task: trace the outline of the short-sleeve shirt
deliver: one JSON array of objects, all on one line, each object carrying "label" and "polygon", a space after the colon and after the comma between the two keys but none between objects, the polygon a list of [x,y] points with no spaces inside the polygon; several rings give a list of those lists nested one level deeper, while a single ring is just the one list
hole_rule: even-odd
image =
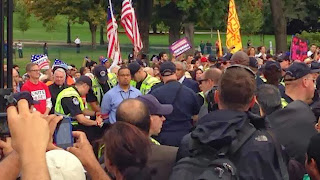
[{"label": "short-sleeve shirt", "polygon": [[29,80],[22,86],[21,91],[26,91],[30,92],[32,97],[33,97],[33,100],[41,102],[39,104],[35,104],[34,106],[36,110],[43,114],[45,113],[46,109],[46,99],[51,98],[51,94],[47,85],[39,81],[37,84],[34,84]]},{"label": "short-sleeve shirt", "polygon": [[116,122],[116,111],[119,105],[123,100],[131,98],[135,98],[143,94],[137,89],[131,86],[127,92],[121,89],[119,85],[117,85],[106,93],[103,98],[101,106],[101,113],[104,114],[109,114],[109,118],[103,120],[106,122],[112,124]]},{"label": "short-sleeve shirt", "polygon": [[[98,100],[94,93],[94,92],[91,88],[86,96],[86,100],[88,103],[93,102],[98,102]],[[110,90],[108,83],[102,84],[99,83],[102,89],[103,93],[104,94]],[[102,101],[102,99],[100,102],[100,106]]]},{"label": "short-sleeve shirt", "polygon": [[65,97],[67,98],[62,98],[61,103],[63,109],[65,114],[69,114],[70,112],[70,116],[73,117],[77,116],[78,115],[84,113],[81,110],[79,101],[78,101],[77,97]]}]

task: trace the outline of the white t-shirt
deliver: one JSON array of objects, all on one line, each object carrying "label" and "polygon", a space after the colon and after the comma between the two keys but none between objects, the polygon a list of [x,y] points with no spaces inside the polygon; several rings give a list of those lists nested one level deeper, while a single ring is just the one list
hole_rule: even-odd
[{"label": "white t-shirt", "polygon": [[308,51],[307,54],[308,58],[309,57],[313,54],[311,51]]},{"label": "white t-shirt", "polygon": [[79,38],[76,38],[74,42],[76,43],[74,44],[80,44],[81,42]]},{"label": "white t-shirt", "polygon": [[17,44],[17,48],[20,49],[22,49],[22,45],[23,46],[21,42]]}]

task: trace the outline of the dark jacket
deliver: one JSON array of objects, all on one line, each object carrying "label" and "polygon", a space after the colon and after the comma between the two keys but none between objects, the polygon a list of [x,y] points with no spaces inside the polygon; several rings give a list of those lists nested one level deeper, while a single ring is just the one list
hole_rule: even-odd
[{"label": "dark jacket", "polygon": [[179,146],[181,140],[183,136],[189,133],[193,126],[192,116],[197,115],[200,109],[200,106],[198,101],[197,96],[191,89],[181,84],[177,81],[171,81],[158,88],[154,89],[150,94],[154,95],[158,100],[162,104],[173,104],[173,111],[170,115],[166,115],[166,120],[163,124],[162,131],[156,139],[161,143],[159,144],[174,146]]},{"label": "dark jacket", "polygon": [[191,89],[196,93],[198,93],[200,91],[199,86],[199,84],[195,81],[191,79],[187,78],[185,78],[183,82],[182,83],[182,84]]},{"label": "dark jacket", "polygon": [[280,143],[285,146],[286,151],[290,157],[294,157],[296,159],[301,163],[304,163],[305,155],[310,138],[317,133],[314,127],[316,120],[314,115],[309,106],[305,103],[301,101],[294,101],[288,104],[288,106],[269,115],[268,118],[270,122],[271,128],[278,138]]},{"label": "dark jacket", "polygon": [[151,155],[148,160],[148,167],[156,170],[156,173],[152,176],[152,180],[164,180],[169,179],[172,169],[175,163],[176,156],[178,148],[176,147],[161,145],[152,144],[151,147]]},{"label": "dark jacket", "polygon": [[[264,130],[265,127],[263,119],[255,117],[249,113],[227,110],[218,110],[212,112],[200,119],[196,128],[189,136],[200,143],[209,145],[215,149],[219,149],[230,144],[237,136],[238,130],[240,130],[245,123],[253,122],[253,123],[257,130],[235,154],[230,158],[234,163],[237,169],[240,179],[248,180],[267,179],[280,179],[280,169],[278,169],[278,161],[274,143],[269,135]],[[188,137],[185,136],[178,151],[177,159],[188,156],[188,150],[189,146],[184,143],[188,142]]]},{"label": "dark jacket", "polygon": [[50,113],[50,114],[54,114],[54,109],[56,108],[54,108],[56,103],[56,99],[59,93],[64,89],[68,87],[66,84],[64,84],[61,86],[59,86],[54,83],[48,87],[51,94],[51,100],[53,108],[51,108]]}]

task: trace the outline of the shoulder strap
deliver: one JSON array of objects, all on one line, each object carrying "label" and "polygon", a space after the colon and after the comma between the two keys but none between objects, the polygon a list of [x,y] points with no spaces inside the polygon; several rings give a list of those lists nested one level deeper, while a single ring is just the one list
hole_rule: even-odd
[{"label": "shoulder strap", "polygon": [[274,134],[271,130],[267,130],[267,132],[270,136],[272,139],[275,146],[277,157],[279,165],[280,170],[282,177],[283,180],[289,180],[289,177],[286,165],[285,166],[284,160],[282,154],[281,146]]},{"label": "shoulder strap", "polygon": [[249,138],[253,135],[256,130],[256,129],[248,120],[238,132],[238,136],[237,139],[233,141],[227,153],[231,155],[236,153]]}]

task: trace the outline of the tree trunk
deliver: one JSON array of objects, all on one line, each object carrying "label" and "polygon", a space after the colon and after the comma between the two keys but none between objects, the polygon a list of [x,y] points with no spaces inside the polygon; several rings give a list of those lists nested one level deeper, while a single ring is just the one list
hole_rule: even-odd
[{"label": "tree trunk", "polygon": [[104,45],[105,44],[104,39],[104,29],[103,25],[100,25],[100,45]]},{"label": "tree trunk", "polygon": [[89,21],[89,26],[91,34],[92,44],[92,49],[96,49],[96,35],[97,25],[93,24],[90,22]]},{"label": "tree trunk", "polygon": [[179,23],[175,24],[175,23],[170,24],[169,27],[169,45],[173,44],[176,41],[180,39],[180,32],[181,28]]},{"label": "tree trunk", "polygon": [[153,33],[153,34],[157,34],[157,24],[155,23],[151,25]]},{"label": "tree trunk", "polygon": [[188,23],[186,23],[184,24],[185,34],[191,44],[192,48],[189,51],[190,54],[194,54],[195,47],[194,44],[194,23],[190,22]]},{"label": "tree trunk", "polygon": [[143,43],[143,47],[142,51],[146,53],[150,52],[149,51],[149,34],[150,20],[152,12],[153,2],[152,0],[137,0],[136,13],[137,18],[139,27],[140,35]]},{"label": "tree trunk", "polygon": [[276,53],[285,52],[288,50],[287,47],[287,26],[285,16],[283,12],[284,12],[284,9],[283,0],[270,0],[270,4],[271,8],[273,21],[274,25],[274,31],[276,42]]},{"label": "tree trunk", "polygon": [[70,23],[68,20],[67,27],[67,43],[70,44],[71,44],[71,30]]}]

